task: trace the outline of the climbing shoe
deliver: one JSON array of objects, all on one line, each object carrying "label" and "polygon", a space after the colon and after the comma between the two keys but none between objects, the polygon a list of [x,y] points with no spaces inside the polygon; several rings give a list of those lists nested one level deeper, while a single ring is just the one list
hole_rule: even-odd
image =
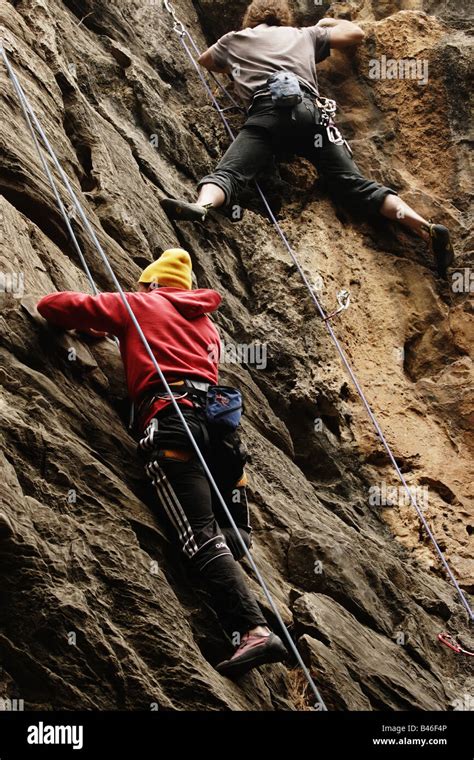
[{"label": "climbing shoe", "polygon": [[450,237],[449,231],[444,225],[438,224],[430,224],[428,228],[424,228],[429,234],[431,247],[435,260],[439,276],[445,280],[447,277],[447,270],[454,260],[454,252]]},{"label": "climbing shoe", "polygon": [[281,662],[287,658],[287,651],[283,643],[279,637],[272,633],[264,636],[258,635],[245,634],[242,638],[242,642],[231,658],[218,664],[216,669],[222,675],[234,679],[242,676],[253,668],[269,663]]},{"label": "climbing shoe", "polygon": [[202,206],[198,204],[170,198],[166,198],[161,201],[161,205],[169,219],[173,220],[190,221],[199,221],[204,222],[206,218],[210,205]]}]

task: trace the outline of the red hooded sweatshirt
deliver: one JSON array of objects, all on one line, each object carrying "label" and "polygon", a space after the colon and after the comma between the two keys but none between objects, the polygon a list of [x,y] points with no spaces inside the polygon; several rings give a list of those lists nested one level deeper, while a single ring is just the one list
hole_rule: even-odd
[{"label": "red hooded sweatshirt", "polygon": [[[220,341],[218,333],[214,325],[206,314],[215,311],[221,302],[221,296],[215,291],[208,289],[186,290],[170,287],[161,287],[148,292],[126,293],[126,298],[139,323],[155,357],[167,380],[171,381],[186,377],[202,379],[214,384],[218,383],[218,363],[220,352]],[[37,305],[38,312],[52,324],[68,329],[92,329],[111,333],[118,338],[130,397],[136,402],[149,389],[160,382],[155,368],[123,303],[119,293],[105,293],[95,296],[74,292],[61,292],[44,296]],[[143,422],[144,427],[155,413],[171,402],[159,399],[151,408]],[[183,399],[182,403],[191,404],[189,400]]]}]

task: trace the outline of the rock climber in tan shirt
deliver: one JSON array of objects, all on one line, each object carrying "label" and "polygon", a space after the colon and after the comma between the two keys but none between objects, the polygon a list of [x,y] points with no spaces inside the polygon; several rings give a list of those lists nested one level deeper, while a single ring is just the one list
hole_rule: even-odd
[{"label": "rock climber in tan shirt", "polygon": [[365,37],[362,29],[352,22],[330,18],[323,19],[314,26],[299,28],[294,25],[294,19],[287,0],[253,0],[245,13],[241,30],[225,34],[199,58],[199,64],[213,72],[231,74],[236,91],[247,107],[247,118],[241,130],[213,172],[202,178],[198,184],[199,193],[195,203],[167,197],[161,204],[170,219],[188,221],[204,221],[210,210],[222,206],[237,206],[240,194],[247,184],[277,156],[290,153],[304,157],[314,164],[330,195],[339,203],[369,217],[380,215],[399,222],[430,242],[440,277],[446,277],[448,268],[455,258],[448,229],[443,225],[430,223],[403,201],[394,190],[364,176],[352,159],[352,152],[332,120],[331,101],[320,97],[315,65],[330,55],[331,49],[341,49],[361,43]]}]

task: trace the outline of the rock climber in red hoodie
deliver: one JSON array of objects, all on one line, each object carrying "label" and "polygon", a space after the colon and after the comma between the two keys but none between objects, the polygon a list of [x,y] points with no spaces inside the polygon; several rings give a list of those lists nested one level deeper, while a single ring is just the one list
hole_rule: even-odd
[{"label": "rock climber in red hoodie", "polygon": [[[37,305],[39,313],[52,324],[68,329],[114,334],[118,338],[130,397],[135,405],[141,437],[139,447],[146,460],[146,471],[155,486],[162,509],[184,554],[200,574],[211,596],[214,609],[236,648],[232,657],[216,666],[220,673],[234,678],[261,664],[283,660],[287,652],[280,638],[270,631],[254,595],[248,588],[238,561],[245,553],[211,487],[182,423],[131,320],[119,293],[105,293],[95,296],[73,292],[46,295]],[[126,293],[126,297],[201,450],[247,547],[251,545],[249,518],[245,487],[245,456],[238,432],[223,434],[218,427],[209,424],[199,400],[218,380],[219,334],[207,314],[218,308],[222,298],[215,290],[192,288],[192,266],[189,254],[181,249],[170,249],[142,272],[136,293]]]}]

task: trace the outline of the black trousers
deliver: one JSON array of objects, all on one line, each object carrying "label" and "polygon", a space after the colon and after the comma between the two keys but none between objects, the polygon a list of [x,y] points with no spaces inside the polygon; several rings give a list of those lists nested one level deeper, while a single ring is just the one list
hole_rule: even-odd
[{"label": "black trousers", "polygon": [[[179,417],[174,410],[158,418],[158,429],[153,432],[153,422],[147,429],[139,444],[147,459],[146,470],[156,489],[163,512],[167,517],[184,555],[198,571],[211,597],[211,603],[227,633],[232,637],[237,633],[241,634],[258,625],[267,625],[254,595],[248,588],[243,572],[238,563],[244,552],[191,444]],[[245,544],[249,548],[251,543],[248,507],[245,485],[241,485],[244,460],[238,435],[223,437],[206,429],[203,413],[193,409],[183,409],[186,420],[200,448],[204,452],[207,463]]]},{"label": "black trousers", "polygon": [[310,97],[306,97],[294,110],[274,107],[270,97],[263,97],[256,100],[243,127],[224,155],[214,172],[202,178],[197,186],[209,183],[216,184],[224,191],[227,205],[237,203],[240,194],[247,184],[276,157],[286,154],[302,156],[314,164],[332,199],[342,205],[369,216],[377,214],[386,196],[390,194],[396,195],[396,191],[364,177],[353,160],[346,145],[336,145],[329,140],[325,129],[317,123],[319,119],[318,108]]}]

